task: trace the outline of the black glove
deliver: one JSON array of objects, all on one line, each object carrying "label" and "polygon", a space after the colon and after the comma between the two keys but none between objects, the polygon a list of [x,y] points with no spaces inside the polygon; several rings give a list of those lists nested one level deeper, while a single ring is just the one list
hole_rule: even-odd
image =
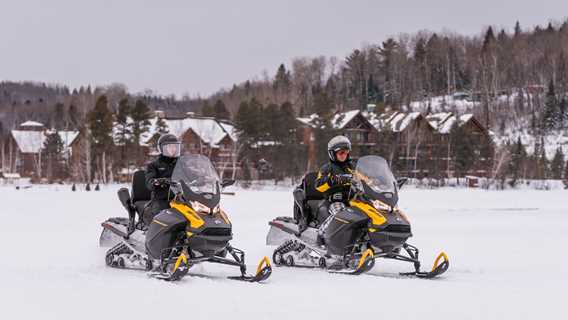
[{"label": "black glove", "polygon": [[169,187],[170,183],[170,180],[166,178],[157,178],[152,180],[152,184],[154,187],[161,188],[165,188]]},{"label": "black glove", "polygon": [[350,184],[352,179],[352,175],[350,174],[341,174],[333,177],[335,180],[334,184],[339,185],[345,185]]}]

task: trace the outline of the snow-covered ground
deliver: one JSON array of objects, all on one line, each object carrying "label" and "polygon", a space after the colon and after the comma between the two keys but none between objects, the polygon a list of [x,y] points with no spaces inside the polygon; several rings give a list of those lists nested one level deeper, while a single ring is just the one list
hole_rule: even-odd
[{"label": "snow-covered ground", "polygon": [[[0,313],[3,319],[218,319],[222,317],[234,319],[356,319],[360,318],[397,319],[565,319],[565,293],[568,273],[565,249],[568,242],[568,191],[489,191],[456,189],[428,190],[407,189],[402,191],[400,204],[414,224],[412,243],[421,248],[424,267],[429,268],[438,250],[445,250],[451,258],[451,269],[439,279],[431,280],[398,278],[395,272],[412,270],[409,264],[379,260],[370,275],[352,276],[329,274],[323,271],[276,268],[266,284],[254,284],[225,280],[225,276],[238,274],[237,270],[227,266],[199,265],[189,272],[213,277],[188,277],[176,284],[147,278],[144,272],[110,269],[104,265],[104,249],[98,247],[100,223],[109,216],[125,215],[115,195],[116,187],[104,187],[101,192],[72,192],[67,188],[35,188],[22,190],[1,187],[2,205],[0,212]],[[234,223],[234,246],[246,250],[250,268],[254,269],[257,262],[264,255],[270,256],[273,248],[264,245],[268,219],[278,215],[288,215],[291,207],[291,194],[281,191],[238,191],[235,196],[227,196],[221,201]]]}]

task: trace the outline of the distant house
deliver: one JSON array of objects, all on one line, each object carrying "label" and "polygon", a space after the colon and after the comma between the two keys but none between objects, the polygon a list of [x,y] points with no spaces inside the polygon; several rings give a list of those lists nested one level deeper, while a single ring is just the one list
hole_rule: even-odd
[{"label": "distant house", "polygon": [[[27,121],[19,125],[18,129],[10,131],[9,141],[4,152],[7,156],[7,171],[20,174],[23,177],[37,177],[41,176],[42,168],[42,152],[47,135],[52,131],[46,129],[44,125],[38,122],[31,121]],[[79,135],[79,131],[57,131],[63,143],[64,148],[63,152],[66,159],[70,159],[73,155],[73,149]]]}]

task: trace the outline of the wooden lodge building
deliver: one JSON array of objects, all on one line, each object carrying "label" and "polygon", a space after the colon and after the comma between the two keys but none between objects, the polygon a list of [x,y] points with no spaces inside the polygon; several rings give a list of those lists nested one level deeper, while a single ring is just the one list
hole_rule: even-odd
[{"label": "wooden lodge building", "polygon": [[[42,160],[42,152],[47,136],[51,131],[49,130],[41,123],[33,121],[26,121],[18,126],[18,128],[10,131],[10,134],[2,152],[2,170],[6,173],[11,173],[18,174],[23,177],[28,177],[35,178],[39,177],[45,164]],[[79,131],[57,131],[63,143],[63,157],[67,162],[74,162],[79,155],[78,149]]]},{"label": "wooden lodge building", "polygon": [[[474,176],[488,176],[492,164],[491,156],[481,154],[479,150],[492,150],[493,146],[491,135],[471,113],[458,116],[451,113],[441,113],[425,116],[418,112],[406,113],[396,112],[379,115],[356,110],[336,114],[332,119],[332,124],[336,130],[345,135],[352,141],[354,157],[370,154],[380,155],[388,161],[396,175],[417,178],[429,177],[433,178],[452,177],[456,176],[455,167],[455,157],[451,148],[451,130],[454,125],[462,127],[475,146],[476,158],[472,167],[466,174]],[[313,129],[317,126],[317,115],[313,115],[307,118],[297,118],[301,124],[302,140],[303,144],[307,145],[308,153],[308,171],[317,169],[321,164],[316,164]]]}]

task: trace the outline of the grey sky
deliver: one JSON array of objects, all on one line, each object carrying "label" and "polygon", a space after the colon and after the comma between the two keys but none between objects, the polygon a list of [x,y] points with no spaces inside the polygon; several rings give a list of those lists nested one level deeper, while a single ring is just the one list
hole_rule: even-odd
[{"label": "grey sky", "polygon": [[83,1],[77,0],[0,0],[0,80],[30,80],[64,84],[74,87],[85,84],[102,85],[118,82],[125,84],[131,91],[138,92],[148,88],[163,94],[209,94],[216,90],[261,74],[264,69],[273,74],[280,62],[288,63],[292,57],[321,55],[342,57],[363,43],[375,43],[402,32],[413,32],[424,29],[438,31],[445,29],[467,34],[478,34],[483,26],[496,25],[511,29],[518,19],[524,29],[553,20],[559,21],[568,16],[568,0],[521,1],[517,0],[482,0],[460,1],[455,0],[325,1],[321,0],[287,1],[250,0],[228,1],[157,1],[135,0],[114,1],[104,0]]}]

